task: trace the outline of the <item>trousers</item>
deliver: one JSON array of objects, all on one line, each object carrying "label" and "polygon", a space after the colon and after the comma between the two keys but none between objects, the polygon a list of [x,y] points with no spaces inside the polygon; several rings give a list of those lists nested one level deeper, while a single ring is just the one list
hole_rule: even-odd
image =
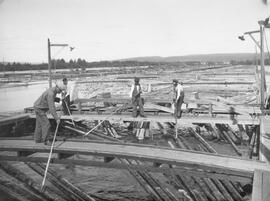
[{"label": "trousers", "polygon": [[133,108],[132,112],[132,116],[135,117],[137,117],[138,113],[138,111],[137,107],[139,106],[139,108],[140,116],[144,116],[144,112],[142,98],[140,97],[135,97],[137,98],[132,98],[132,110]]},{"label": "trousers", "polygon": [[50,123],[46,114],[46,111],[43,110],[38,108],[34,108],[34,109],[36,116],[36,124],[35,128],[34,139],[36,143],[45,142],[48,138],[50,134]]},{"label": "trousers", "polygon": [[181,108],[184,101],[184,94],[181,94],[179,98],[175,104],[175,109],[174,113],[175,117],[180,118],[182,114]]}]

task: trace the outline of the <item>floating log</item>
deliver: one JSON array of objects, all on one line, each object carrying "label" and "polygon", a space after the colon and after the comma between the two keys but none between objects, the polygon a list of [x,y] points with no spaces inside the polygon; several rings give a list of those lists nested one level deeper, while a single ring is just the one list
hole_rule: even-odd
[{"label": "floating log", "polygon": [[224,129],[222,125],[218,124],[216,124],[217,127],[224,136],[226,139],[232,146],[236,153],[240,156],[242,155],[241,151],[240,151],[236,145],[235,145],[233,141],[226,132],[225,130],[224,132]]},{"label": "floating log", "polygon": [[230,195],[226,189],[220,181],[216,179],[211,179],[212,181],[217,187],[220,191],[224,197],[226,201],[234,201],[234,200],[231,195]]},{"label": "floating log", "polygon": [[246,140],[244,141],[248,140],[249,137],[248,136],[246,133],[246,132],[243,125],[241,124],[237,124],[238,127],[240,132],[241,138],[241,140]]},{"label": "floating log", "polygon": [[13,201],[35,201],[35,199],[29,196],[31,195],[27,194],[26,194],[25,190],[20,187],[13,182],[9,181],[9,183],[5,182],[1,180],[0,181],[0,189],[8,195],[12,200]]},{"label": "floating log", "polygon": [[[207,183],[208,186],[212,186],[211,189],[212,191],[212,188],[215,189],[215,197],[222,200],[223,199],[220,195],[220,194],[227,199],[224,200],[233,200],[233,199],[237,201],[242,201],[241,199],[239,200],[239,198],[241,198],[240,194],[238,192],[231,183],[227,182],[221,183],[221,181],[217,179],[213,178],[209,179],[210,178],[203,178],[202,180],[206,183]],[[201,189],[202,187],[203,189],[204,185],[200,183]],[[207,190],[204,188],[204,193],[207,193]],[[190,147],[188,145],[186,148],[190,149]]]},{"label": "floating log", "polygon": [[208,178],[204,178],[203,180],[208,187],[211,191],[213,196],[215,197],[217,201],[225,201],[225,199],[221,192],[220,192],[214,183]]},{"label": "floating log", "polygon": [[233,185],[228,181],[224,180],[220,180],[220,181],[226,188],[232,197],[235,201],[244,201],[244,200],[237,190],[238,189],[235,189]]},{"label": "floating log", "polygon": [[[189,186],[188,182],[185,177],[186,176],[181,175],[177,175],[177,178],[186,189],[187,189],[189,193],[192,198],[195,199],[199,196],[199,199],[203,199],[204,195],[200,194],[202,193],[197,194],[192,191],[191,188],[191,186]],[[198,178],[192,177],[190,177],[191,181],[198,184],[202,191],[205,195],[208,198],[212,201],[215,201],[214,197],[210,195],[212,194],[208,191],[209,190],[203,187],[205,186]],[[177,138],[178,146],[180,145],[181,150],[182,149],[186,149],[191,148],[186,144],[184,144],[179,138],[178,140]],[[175,148],[176,147],[172,144],[170,144],[171,148]],[[191,189],[188,189],[186,188],[190,188]],[[181,138],[179,135],[178,138],[180,137]]]},{"label": "floating log", "polygon": [[[222,194],[226,199],[226,201],[235,201],[233,200],[239,201],[243,201],[240,199],[241,197],[239,193],[235,187],[229,182],[225,182],[221,183],[221,181],[217,179],[213,178],[209,179],[215,184]],[[208,185],[212,185],[212,183],[208,183]],[[204,179],[204,182],[206,179],[208,178]]]},{"label": "floating log", "polygon": [[205,141],[200,135],[200,133],[199,135],[196,131],[195,132],[193,128],[189,128],[190,133],[200,142],[201,142],[206,149],[211,153],[217,153],[214,148]]},{"label": "floating log", "polygon": [[224,130],[226,130],[227,134],[228,134],[235,144],[240,144],[241,142],[240,138],[237,136],[228,124],[224,125],[223,126]]},{"label": "floating log", "polygon": [[[82,191],[70,183],[65,179],[64,179],[55,172],[49,169],[48,171],[48,175],[47,177],[50,182],[54,184],[57,188],[63,192],[63,194],[67,195],[73,200],[80,200],[85,201],[83,200],[91,201],[95,201],[95,199],[86,194]],[[45,169],[45,167],[41,164],[32,164],[28,163],[28,166],[42,176]]]},{"label": "floating log", "polygon": [[32,192],[38,197],[43,200],[47,200],[51,201],[52,200],[56,200],[52,197],[51,197],[49,193],[45,191],[46,192],[42,192],[34,180],[33,180],[24,173],[15,168],[7,163],[2,161],[0,164],[0,168],[5,172],[12,177],[16,178],[18,180],[23,183],[23,184],[28,190]]},{"label": "floating log", "polygon": [[[160,196],[151,185],[149,185],[145,179],[140,175],[139,171],[137,171],[129,169],[129,173],[135,178],[148,194],[150,195],[152,199],[159,201],[163,201],[163,200]],[[119,158],[120,162],[128,164],[131,162],[125,159],[120,159]]]}]

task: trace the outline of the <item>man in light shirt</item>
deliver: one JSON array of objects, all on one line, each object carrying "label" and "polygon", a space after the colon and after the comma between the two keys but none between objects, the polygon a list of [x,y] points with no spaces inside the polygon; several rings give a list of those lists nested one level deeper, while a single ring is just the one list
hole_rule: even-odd
[{"label": "man in light shirt", "polygon": [[133,117],[137,117],[138,114],[137,107],[139,107],[139,112],[141,117],[145,117],[144,112],[143,106],[143,102],[141,96],[142,90],[139,82],[139,78],[135,77],[134,82],[134,86],[133,84],[130,93],[130,95],[132,103],[132,109],[133,107],[132,114]]},{"label": "man in light shirt", "polygon": [[182,110],[181,112],[181,107],[184,101],[184,95],[183,84],[181,81],[179,84],[178,80],[174,79],[173,82],[173,102],[175,106],[174,108],[175,108],[174,114],[176,118],[181,118]]}]

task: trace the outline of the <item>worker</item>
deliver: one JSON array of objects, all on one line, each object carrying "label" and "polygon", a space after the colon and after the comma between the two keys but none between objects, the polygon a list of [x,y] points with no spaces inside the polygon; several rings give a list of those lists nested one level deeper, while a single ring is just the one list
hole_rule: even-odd
[{"label": "worker", "polygon": [[139,84],[140,79],[136,77],[134,79],[134,86],[133,84],[130,93],[130,95],[132,103],[132,108],[133,108],[132,112],[132,116],[135,117],[139,116],[138,115],[138,111],[137,107],[139,107],[139,112],[141,117],[145,117],[144,113],[143,104],[143,100],[141,96],[142,91],[140,83]]},{"label": "worker", "polygon": [[[68,93],[67,91],[67,93],[63,94],[65,93],[62,93],[62,102],[63,114],[66,115],[71,115],[70,104],[71,106],[70,95]],[[63,80],[62,79],[64,85],[68,88],[67,83],[68,85],[68,81],[66,77],[64,77]]]},{"label": "worker", "polygon": [[48,89],[35,101],[34,105],[34,109],[36,116],[36,125],[35,129],[34,138],[36,143],[43,143],[46,145],[48,144],[50,132],[50,123],[47,117],[46,113],[48,110],[52,114],[58,125],[60,122],[60,117],[57,115],[54,101],[56,97],[56,94],[63,93],[65,93],[67,88],[63,83],[59,83],[54,87]]},{"label": "worker", "polygon": [[174,109],[175,107],[174,112],[175,119],[176,118],[181,118],[182,113],[181,108],[184,101],[184,96],[183,83],[181,82],[179,83],[177,79],[174,79],[173,82],[173,99]]}]

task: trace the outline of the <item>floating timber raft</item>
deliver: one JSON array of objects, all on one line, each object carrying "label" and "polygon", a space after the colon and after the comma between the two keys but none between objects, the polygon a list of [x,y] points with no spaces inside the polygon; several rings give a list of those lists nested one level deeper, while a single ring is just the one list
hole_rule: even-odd
[{"label": "floating timber raft", "polygon": [[[84,167],[87,174],[105,167],[106,171],[127,173],[134,179],[122,184],[127,185],[134,181],[142,188],[134,193],[144,191],[144,200],[172,201],[269,201],[270,193],[269,187],[270,183],[270,118],[262,113],[259,107],[257,90],[250,86],[260,84],[253,69],[231,72],[222,71],[228,66],[220,66],[220,72],[206,72],[198,76],[193,72],[209,69],[218,70],[212,67],[180,70],[171,69],[170,73],[162,70],[162,75],[141,75],[143,88],[147,91],[143,95],[145,99],[145,117],[132,118],[131,112],[130,98],[122,96],[110,97],[101,96],[76,99],[71,108],[72,116],[61,115],[61,124],[55,145],[47,177],[48,183],[44,191],[40,191],[41,181],[44,173],[50,147],[43,144],[34,142],[33,137],[35,118],[31,108],[27,108],[28,113],[11,116],[4,115],[0,117],[0,128],[2,136],[0,140],[0,193],[12,200],[112,200],[102,196],[97,192],[88,192],[99,184],[98,175],[94,175],[95,186],[82,186],[74,176],[64,173],[60,167],[67,166],[74,169]],[[175,119],[172,113],[170,93],[171,80],[179,78],[183,81],[186,93],[185,102],[186,106],[180,119]],[[109,88],[114,85],[121,85],[123,94],[129,90],[130,84],[128,80],[119,80],[82,80],[77,84],[88,85],[86,92],[97,85],[101,88],[103,83]],[[123,75],[119,79],[133,79],[132,75]],[[241,76],[241,80],[235,81],[230,78],[234,75]],[[56,122],[48,114],[53,130]],[[90,175],[78,175],[92,179]],[[110,91],[101,91],[108,96]],[[169,74],[169,79],[162,78]],[[31,178],[37,174],[37,178]]]},{"label": "floating timber raft", "polygon": [[[217,154],[215,150],[201,135],[197,130],[191,128],[187,131],[197,140],[200,145],[195,152],[181,134],[182,131],[177,131],[177,138],[171,137],[167,139],[168,147],[138,144],[124,142],[115,138],[121,136],[119,129],[115,129],[110,122],[158,122],[162,124],[170,124],[176,120],[170,115],[149,115],[145,118],[134,118],[126,114],[113,115],[109,116],[105,114],[74,114],[72,117],[77,127],[71,127],[71,116],[62,116],[62,123],[65,130],[71,131],[85,137],[84,139],[70,139],[63,140],[59,138],[55,145],[54,154],[50,164],[70,164],[82,166],[89,166],[113,169],[126,169],[151,196],[155,200],[178,200],[183,195],[178,191],[183,188],[193,200],[243,200],[244,190],[245,186],[250,184],[253,186],[252,197],[252,201],[257,200],[258,196],[261,196],[263,201],[267,200],[270,191],[264,185],[270,181],[270,167],[269,163],[265,162]],[[19,138],[1,138],[0,143],[0,149],[4,154],[0,154],[0,161],[19,161],[27,163],[31,169],[38,171],[41,175],[43,170],[33,164],[39,164],[46,163],[47,157],[50,147],[42,144],[36,144],[31,138],[30,140]],[[189,124],[194,124],[211,132],[216,132],[215,136],[225,140],[237,149],[237,135],[233,134],[229,126],[234,124],[229,117],[206,117],[208,116],[186,117],[185,116],[177,121],[177,124],[180,128],[182,123]],[[237,120],[239,125],[247,135],[254,132],[252,136],[256,135],[256,129],[249,130],[246,126],[256,127],[261,126],[261,130],[264,134],[264,144],[267,146],[268,127],[270,120],[267,118],[254,119],[250,118],[245,119],[242,117]],[[105,133],[100,133],[100,129],[94,132],[90,135],[86,135],[84,122],[94,122],[95,120],[107,122],[101,125]],[[9,117],[2,118],[2,122],[14,123],[14,122],[34,120],[36,115],[30,114],[23,114],[13,118]],[[162,173],[173,185],[168,192],[166,184],[161,183],[152,175],[156,173]],[[73,158],[74,155],[89,155],[103,157],[105,160],[84,160]],[[76,194],[71,194],[74,198],[79,197],[88,196],[87,200],[99,200],[95,195],[87,195],[81,189],[77,189]],[[64,188],[58,179],[50,177],[59,190]],[[165,135],[175,136],[175,132],[169,129]],[[14,191],[18,193],[25,190],[17,186]],[[143,126],[138,129],[145,132],[148,128]],[[18,173],[12,172],[8,173],[18,178]],[[198,183],[196,187],[191,187],[190,182]],[[45,192],[42,196],[47,198],[50,194]],[[31,196],[37,196],[33,188]],[[2,189],[6,189],[9,185],[3,184]],[[4,171],[7,171],[15,167],[11,166]],[[26,181],[21,179],[24,184],[28,186]],[[67,186],[65,186],[66,191],[70,191]],[[59,197],[65,198],[63,194]],[[88,139],[94,139],[94,141]]]}]

